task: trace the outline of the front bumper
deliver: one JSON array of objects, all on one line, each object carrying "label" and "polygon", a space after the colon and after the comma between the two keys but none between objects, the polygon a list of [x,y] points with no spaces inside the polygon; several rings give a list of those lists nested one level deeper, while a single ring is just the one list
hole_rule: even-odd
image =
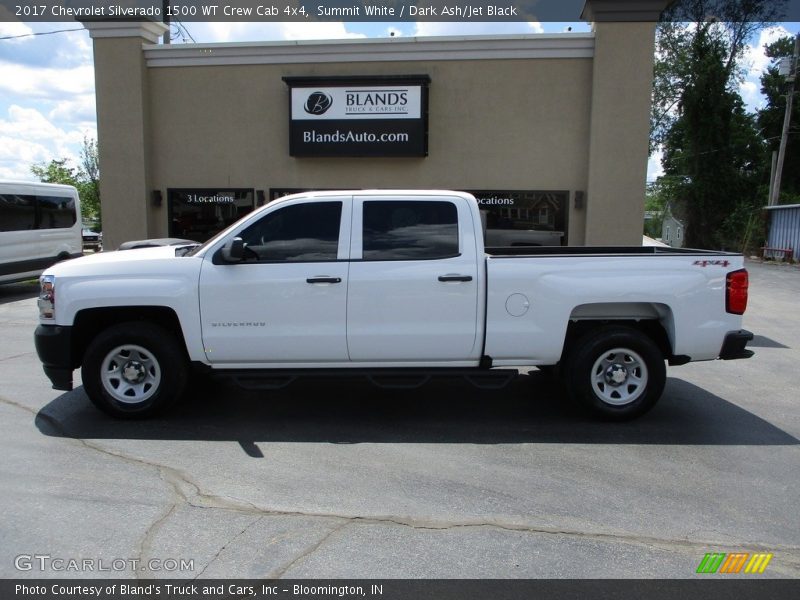
[{"label": "front bumper", "polygon": [[745,330],[738,330],[727,334],[721,348],[719,358],[723,360],[744,359],[752,357],[755,353],[751,350],[746,349],[746,344],[753,339],[754,335],[750,332]]},{"label": "front bumper", "polygon": [[73,387],[72,375],[74,368],[72,352],[72,328],[67,326],[49,325],[40,325],[35,330],[34,337],[37,353],[43,365],[43,369],[46,375],[51,381],[53,389],[67,391],[71,391]]}]

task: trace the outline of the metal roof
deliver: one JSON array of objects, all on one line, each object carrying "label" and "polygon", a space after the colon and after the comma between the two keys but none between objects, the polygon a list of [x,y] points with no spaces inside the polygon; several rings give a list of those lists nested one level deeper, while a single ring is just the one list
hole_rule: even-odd
[{"label": "metal roof", "polygon": [[788,205],[781,205],[765,206],[764,209],[767,210],[790,209],[795,208],[800,208],[800,204],[790,204]]}]

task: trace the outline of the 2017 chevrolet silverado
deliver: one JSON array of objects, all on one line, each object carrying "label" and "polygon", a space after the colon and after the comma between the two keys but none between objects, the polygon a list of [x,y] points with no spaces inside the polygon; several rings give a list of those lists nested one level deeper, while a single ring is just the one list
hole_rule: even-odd
[{"label": "2017 chevrolet silverado", "polygon": [[752,334],[740,328],[747,301],[748,279],[741,255],[719,252],[649,247],[614,248],[592,247],[485,248],[479,208],[473,195],[449,191],[352,191],[297,194],[275,201],[250,214],[201,245],[166,246],[95,254],[59,264],[43,273],[39,300],[40,322],[35,334],[37,351],[54,389],[71,390],[73,369],[81,367],[84,388],[94,405],[120,418],[146,416],[163,409],[182,394],[191,374],[199,369],[231,377],[242,385],[267,387],[300,375],[341,373],[366,375],[378,383],[420,381],[435,374],[462,375],[479,385],[499,385],[516,371],[497,367],[558,366],[569,395],[599,415],[622,420],[643,414],[657,402],[665,386],[665,361],[673,365],[702,360],[747,358],[753,354],[745,347]]}]

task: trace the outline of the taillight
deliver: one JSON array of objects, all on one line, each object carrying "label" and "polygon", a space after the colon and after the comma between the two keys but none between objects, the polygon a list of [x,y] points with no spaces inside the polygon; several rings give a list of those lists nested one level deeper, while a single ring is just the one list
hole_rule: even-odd
[{"label": "taillight", "polygon": [[749,284],[748,273],[744,268],[727,274],[726,281],[726,312],[741,315],[745,312],[747,306],[748,296],[748,288]]}]

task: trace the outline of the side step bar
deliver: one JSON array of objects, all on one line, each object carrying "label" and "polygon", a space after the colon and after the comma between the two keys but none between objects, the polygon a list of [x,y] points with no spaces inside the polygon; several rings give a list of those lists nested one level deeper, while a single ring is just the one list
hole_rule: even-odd
[{"label": "side step bar", "polygon": [[479,389],[502,389],[518,376],[517,369],[482,369],[478,368],[458,369],[443,368],[439,369],[428,369],[398,368],[381,370],[333,369],[291,370],[214,370],[209,373],[216,378],[231,380],[240,387],[247,390],[276,390],[284,388],[301,379],[317,379],[366,380],[377,387],[384,389],[411,390],[420,388],[434,379],[462,379]]}]

